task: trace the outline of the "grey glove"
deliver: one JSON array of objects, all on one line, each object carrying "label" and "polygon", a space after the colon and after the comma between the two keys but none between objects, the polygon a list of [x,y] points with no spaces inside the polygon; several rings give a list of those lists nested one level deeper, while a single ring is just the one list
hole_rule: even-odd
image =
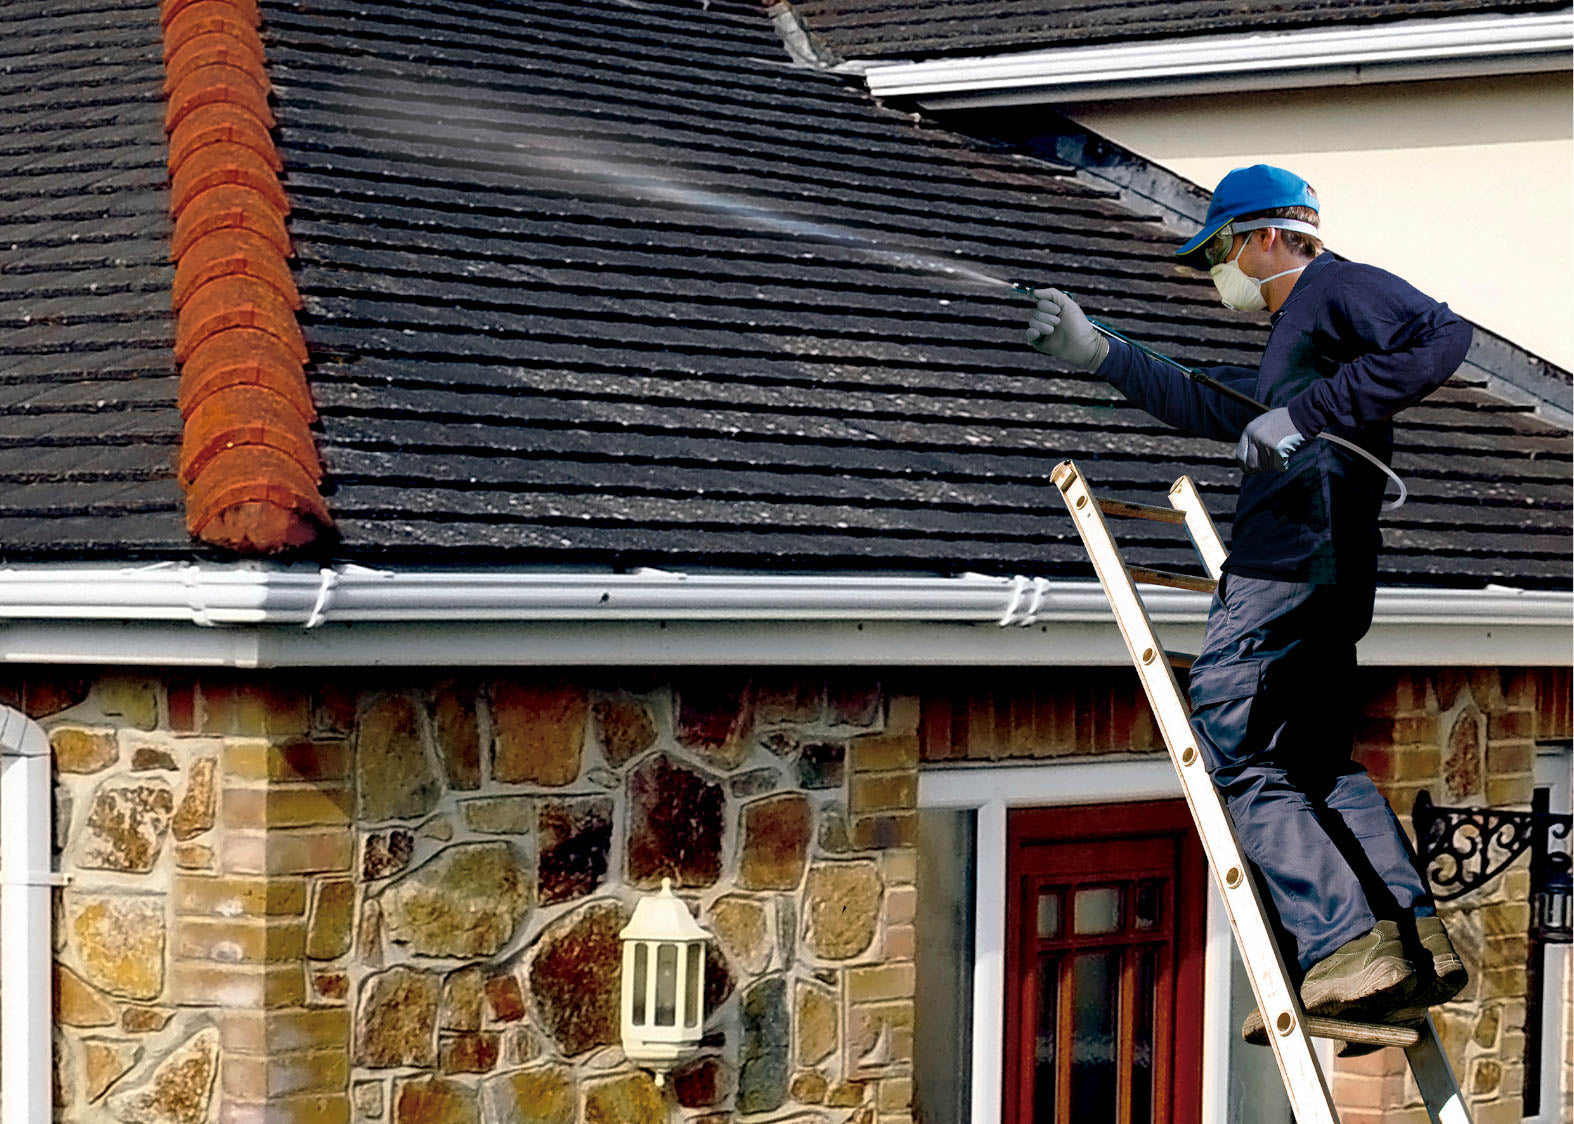
[{"label": "grey glove", "polygon": [[1079,306],[1064,293],[1054,288],[1044,288],[1033,291],[1039,303],[1030,317],[1026,335],[1028,343],[1042,353],[1062,360],[1072,366],[1090,372],[1096,371],[1109,352],[1108,341],[1094,329]]},{"label": "grey glove", "polygon": [[1254,418],[1245,428],[1236,449],[1236,458],[1247,474],[1268,471],[1284,471],[1289,458],[1306,440],[1293,423],[1287,408],[1279,407]]}]

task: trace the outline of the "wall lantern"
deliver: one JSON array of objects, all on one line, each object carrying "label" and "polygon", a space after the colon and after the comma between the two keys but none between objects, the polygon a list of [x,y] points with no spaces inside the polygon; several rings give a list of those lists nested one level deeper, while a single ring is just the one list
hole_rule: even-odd
[{"label": "wall lantern", "polygon": [[659,894],[645,896],[638,904],[628,925],[619,934],[623,944],[622,981],[622,1043],[626,1057],[637,1065],[655,1071],[657,1084],[664,1084],[666,1073],[698,1047],[703,1033],[705,947],[710,937],[695,921],[687,906],[671,892],[671,878],[666,878]]}]

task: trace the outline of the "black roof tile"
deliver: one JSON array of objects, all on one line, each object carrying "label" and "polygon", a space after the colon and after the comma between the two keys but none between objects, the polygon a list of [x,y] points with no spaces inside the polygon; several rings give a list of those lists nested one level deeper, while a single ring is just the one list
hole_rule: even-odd
[{"label": "black roof tile", "polygon": [[791,0],[791,5],[820,49],[833,58],[880,60],[990,54],[1088,44],[1342,28],[1400,21],[1556,11],[1568,7],[1567,0],[1355,0],[1335,4],[1322,0],[1250,0],[1244,3],[1225,3],[1220,0],[1117,0],[1113,3],[1069,0]]}]

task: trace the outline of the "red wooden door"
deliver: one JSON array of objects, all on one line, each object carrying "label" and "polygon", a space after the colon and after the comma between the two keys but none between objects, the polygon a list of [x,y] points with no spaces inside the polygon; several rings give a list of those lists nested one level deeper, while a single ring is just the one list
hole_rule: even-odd
[{"label": "red wooden door", "polygon": [[1184,801],[1167,801],[1014,811],[1009,822],[1005,1050],[1005,1124],[1195,1124],[1199,1120],[1206,868]]}]

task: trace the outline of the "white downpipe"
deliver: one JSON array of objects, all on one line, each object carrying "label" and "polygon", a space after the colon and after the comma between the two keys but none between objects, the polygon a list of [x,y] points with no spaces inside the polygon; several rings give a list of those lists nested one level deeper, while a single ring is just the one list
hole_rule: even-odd
[{"label": "white downpipe", "polygon": [[1568,70],[1574,38],[1574,15],[1554,14],[1416,21],[1376,27],[1191,38],[1150,43],[1061,48],[972,57],[868,66],[864,76],[873,95],[883,98],[917,97],[932,107],[1116,98],[1496,74]]},{"label": "white downpipe", "polygon": [[57,880],[51,872],[50,751],[46,736],[38,725],[10,707],[0,707],[0,852],[0,919],[5,935],[0,950],[0,979],[3,983],[3,1000],[0,1004],[0,1124],[35,1124],[52,1119],[52,995],[50,886]]}]

